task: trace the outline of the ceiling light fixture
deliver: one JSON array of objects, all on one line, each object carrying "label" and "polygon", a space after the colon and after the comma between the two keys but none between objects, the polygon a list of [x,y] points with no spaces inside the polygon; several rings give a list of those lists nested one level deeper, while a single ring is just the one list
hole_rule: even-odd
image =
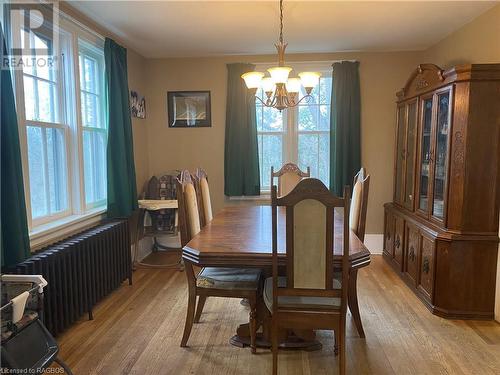
[{"label": "ceiling light fixture", "polygon": [[[319,83],[320,73],[316,72],[302,72],[297,75],[301,78],[289,78],[292,68],[285,65],[285,50],[288,44],[283,41],[283,0],[280,0],[280,25],[279,42],[275,44],[278,54],[278,66],[267,69],[271,76],[265,77],[265,73],[254,71],[245,73],[241,76],[244,80],[248,89],[252,90],[257,99],[265,106],[277,109],[281,111],[287,108],[294,107],[304,100],[309,100],[313,88]],[[267,98],[265,101],[256,95],[259,88],[262,88]],[[298,99],[301,86],[304,86],[306,94],[302,98]]]}]

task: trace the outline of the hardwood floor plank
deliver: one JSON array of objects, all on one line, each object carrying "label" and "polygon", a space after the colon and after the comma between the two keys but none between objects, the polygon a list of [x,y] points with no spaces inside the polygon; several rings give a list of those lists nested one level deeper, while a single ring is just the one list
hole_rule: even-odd
[{"label": "hardwood floor plank", "polygon": [[[82,319],[58,338],[61,350],[60,355],[71,367],[76,375],[155,374],[237,375],[271,374],[271,355],[269,350],[260,349],[253,356],[248,348],[243,349],[231,346],[228,342],[239,323],[248,322],[248,310],[235,299],[209,298],[199,324],[195,324],[188,342],[189,348],[180,348],[187,303],[187,285],[184,273],[173,270],[138,269],[134,274],[134,286],[124,284],[96,307],[93,321]],[[479,375],[500,373],[500,324],[490,321],[460,321],[446,320],[432,315],[380,257],[373,256],[371,265],[358,273],[359,304],[367,339],[359,339],[351,314],[347,315],[347,373],[359,375],[379,374],[383,375],[420,374]],[[337,359],[333,354],[333,332],[320,331],[316,334],[323,345],[323,350],[313,352],[293,351],[279,351],[279,374],[296,375],[337,375]]]}]

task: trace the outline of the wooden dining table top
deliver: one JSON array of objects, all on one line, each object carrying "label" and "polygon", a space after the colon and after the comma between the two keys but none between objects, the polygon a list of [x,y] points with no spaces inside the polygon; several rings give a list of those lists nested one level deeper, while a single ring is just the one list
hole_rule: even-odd
[{"label": "wooden dining table top", "polygon": [[[262,206],[231,206],[223,209],[195,236],[184,247],[182,253],[183,259],[199,266],[250,267],[272,266],[272,220],[271,205]],[[349,243],[351,268],[360,268],[370,264],[370,253],[355,233],[350,231]],[[343,214],[342,210],[336,210],[334,220],[334,261],[341,263],[343,229]],[[278,207],[278,222],[278,253],[281,254],[283,265],[285,261],[285,207]]]}]

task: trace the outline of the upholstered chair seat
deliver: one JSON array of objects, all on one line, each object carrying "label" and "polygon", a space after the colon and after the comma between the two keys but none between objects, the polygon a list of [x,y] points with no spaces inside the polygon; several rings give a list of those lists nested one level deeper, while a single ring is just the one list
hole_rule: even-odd
[{"label": "upholstered chair seat", "polygon": [[212,267],[205,267],[198,275],[196,281],[197,287],[204,288],[222,289],[229,290],[234,290],[238,289],[243,290],[257,290],[259,286],[259,282],[261,275],[261,270],[254,268],[234,268]]},{"label": "upholstered chair seat", "polygon": [[[317,308],[336,309],[340,308],[341,302],[340,298],[319,297],[297,296],[278,296],[278,304],[280,307],[303,308]],[[272,312],[273,302],[273,281],[271,276],[265,280],[263,294],[263,298],[267,308]],[[278,288],[286,288],[286,277],[278,277]],[[341,289],[341,280],[333,279],[333,289]]]}]

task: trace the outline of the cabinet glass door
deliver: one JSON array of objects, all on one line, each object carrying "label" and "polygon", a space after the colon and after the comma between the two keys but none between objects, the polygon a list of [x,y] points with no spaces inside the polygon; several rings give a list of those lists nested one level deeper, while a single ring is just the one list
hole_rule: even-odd
[{"label": "cabinet glass door", "polygon": [[441,93],[437,95],[437,121],[436,130],[435,151],[434,156],[435,162],[433,190],[433,198],[432,215],[440,220],[444,220],[444,206],[446,185],[447,173],[447,164],[448,144],[450,115],[450,91]]},{"label": "cabinet glass door", "polygon": [[417,110],[417,100],[408,105],[407,134],[406,159],[405,186],[404,206],[410,210],[413,210],[414,183],[415,165],[415,158],[416,154],[415,150],[416,144],[417,111]]},{"label": "cabinet glass door", "polygon": [[398,128],[397,133],[396,156],[396,165],[395,188],[395,202],[402,204],[402,196],[404,183],[403,178],[403,172],[405,152],[405,108],[407,108],[403,105],[398,108],[398,113],[397,124]]},{"label": "cabinet glass door", "polygon": [[432,120],[433,98],[431,97],[423,100],[422,127],[420,150],[419,186],[418,208],[426,212],[428,211],[429,203],[429,185],[431,157],[431,136]]}]

